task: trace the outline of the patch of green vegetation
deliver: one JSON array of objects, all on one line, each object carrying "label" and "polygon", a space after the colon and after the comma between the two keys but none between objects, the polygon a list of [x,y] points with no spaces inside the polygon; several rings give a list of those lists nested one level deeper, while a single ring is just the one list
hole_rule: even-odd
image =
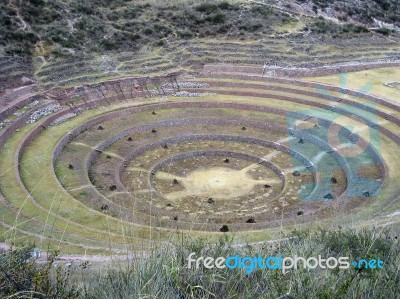
[{"label": "patch of green vegetation", "polygon": [[370,31],[365,26],[357,25],[352,24],[348,23],[342,25],[334,23],[334,22],[326,20],[320,16],[310,25],[310,29],[315,33],[324,34],[329,34],[333,36],[331,37],[337,38],[345,35],[352,34],[358,34],[367,33]]},{"label": "patch of green vegetation", "polygon": [[[23,6],[18,6],[14,0],[8,0],[0,4],[1,19],[0,24],[0,45],[6,46],[6,53],[26,55],[32,54],[35,50],[35,45],[40,41],[53,48],[52,54],[63,54],[58,49],[65,48],[80,51],[98,52],[116,50],[138,50],[141,46],[148,45],[163,46],[161,39],[185,39],[197,36],[211,36],[225,35],[229,30],[233,36],[245,32],[250,28],[250,39],[254,27],[245,25],[249,22],[256,22],[263,25],[261,21],[268,13],[269,17],[267,26],[280,21],[280,13],[271,14],[271,8],[258,7],[246,8],[235,2],[221,1],[212,1],[203,3],[199,5],[184,3],[142,4],[129,1],[62,1],[58,0],[48,1],[29,1]],[[227,26],[221,29],[221,23]],[[263,26],[256,28],[261,31]]]},{"label": "patch of green vegetation", "polygon": [[[156,247],[146,257],[132,261],[114,262],[105,270],[89,269],[85,263],[68,271],[61,265],[53,267],[54,259],[46,262],[38,267],[30,260],[26,260],[32,247],[4,253],[0,255],[0,277],[6,286],[0,290],[0,295],[4,297],[10,296],[17,292],[38,292],[50,298],[210,298],[284,298],[370,298],[396,298],[400,291],[398,265],[400,261],[400,251],[398,231],[368,230],[357,231],[351,230],[339,230],[295,231],[287,236],[288,240],[260,245],[248,245],[241,248],[234,247],[231,238],[225,235],[212,245],[205,240],[196,238],[191,239],[185,238],[175,244],[174,248]],[[268,270],[259,268],[246,275],[246,269],[208,269],[201,266],[197,269],[193,267],[188,269],[187,258],[193,252],[198,256],[217,258],[237,255],[244,256],[276,256],[331,257],[349,257],[350,261],[362,259],[379,259],[383,261],[384,269],[358,268],[351,266],[347,269],[309,269],[299,268],[283,274],[281,270]],[[5,276],[4,272],[12,275]]]},{"label": "patch of green vegetation", "polygon": [[376,32],[384,35],[388,35],[392,32],[394,31],[390,29],[385,27],[383,27],[375,30]]},{"label": "patch of green vegetation", "polygon": [[336,1],[322,0],[312,0],[314,6],[313,7],[314,12],[318,12],[318,9],[324,11],[331,11],[333,10],[342,15],[342,17],[350,18],[364,24],[372,24],[375,18],[376,19],[399,26],[400,24],[399,10],[400,8],[398,0],[374,0],[361,2],[350,0],[340,0]]},{"label": "patch of green vegetation", "polygon": [[68,285],[70,272],[61,264],[55,265],[55,258],[57,254],[53,255],[52,258],[43,265],[38,266],[33,258],[32,260],[30,255],[35,245],[31,245],[15,250],[11,250],[4,253],[0,253],[0,279],[1,283],[0,294],[1,298],[17,298],[24,294],[28,297],[33,298],[76,298],[79,294],[74,288]]}]

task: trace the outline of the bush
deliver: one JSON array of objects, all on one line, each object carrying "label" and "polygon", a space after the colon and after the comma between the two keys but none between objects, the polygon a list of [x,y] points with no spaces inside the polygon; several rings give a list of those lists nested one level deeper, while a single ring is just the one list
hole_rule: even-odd
[{"label": "bush", "polygon": [[220,13],[213,15],[207,17],[206,20],[206,21],[211,22],[217,24],[221,24],[225,22],[225,20],[226,16],[224,14]]},{"label": "bush", "polygon": [[378,29],[377,28],[376,32],[387,36],[388,35],[392,32],[391,31],[389,28],[383,27]]},{"label": "bush", "polygon": [[208,14],[216,11],[217,9],[217,5],[210,3],[203,3],[196,7],[195,6],[195,10],[200,11],[198,12],[203,12]]},{"label": "bush", "polygon": [[253,6],[251,9],[252,12],[255,13],[259,14],[265,17],[273,13],[272,8],[267,6]]},{"label": "bush", "polygon": [[189,39],[193,37],[193,34],[189,31],[178,31],[178,36],[184,39]]},{"label": "bush", "polygon": [[[33,246],[29,246],[20,249],[8,251],[4,253],[0,253],[0,297],[5,298],[71,298],[69,299],[78,298],[78,293],[69,283],[69,272],[61,265],[56,266],[54,263],[56,254],[48,261],[39,266],[31,257]],[[19,294],[18,296],[14,294]]]}]

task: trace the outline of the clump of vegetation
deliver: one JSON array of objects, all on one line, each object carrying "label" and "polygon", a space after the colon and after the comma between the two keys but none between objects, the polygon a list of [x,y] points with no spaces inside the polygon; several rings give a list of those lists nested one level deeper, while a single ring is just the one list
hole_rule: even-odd
[{"label": "clump of vegetation", "polygon": [[[322,229],[316,232],[304,231],[294,231],[286,240],[262,245],[248,245],[240,248],[233,245],[233,239],[225,233],[216,244],[211,244],[204,239],[183,239],[173,248],[164,247],[155,249],[142,259],[128,260],[123,263],[116,262],[105,272],[99,272],[86,267],[81,267],[69,276],[61,266],[55,266],[53,259],[40,266],[29,260],[29,250],[21,250],[5,253],[0,256],[0,280],[6,286],[0,289],[0,295],[6,297],[20,292],[45,294],[34,298],[223,298],[259,298],[261,293],[266,298],[278,298],[282,296],[286,298],[396,298],[400,292],[400,274],[398,270],[400,259],[400,249],[397,232],[391,231],[364,230],[358,231],[338,229],[331,231]],[[384,263],[383,269],[361,268],[351,267],[347,269],[305,269],[291,270],[284,274],[279,270],[256,269],[250,274],[246,274],[245,269],[188,268],[186,259],[193,251],[196,257],[224,257],[236,255],[247,256],[295,256],[349,257],[350,261],[361,259],[381,259]]]},{"label": "clump of vegetation", "polygon": [[[247,6],[243,3],[230,1],[210,1],[189,3],[185,2],[143,3],[131,1],[110,1],[106,0],[84,1],[68,1],[54,0],[50,1],[30,0],[21,5],[15,0],[0,1],[0,47],[4,46],[6,55],[14,55],[29,56],[39,49],[46,49],[46,55],[67,55],[78,52],[129,51],[139,50],[143,46],[163,46],[176,39],[189,39],[197,37],[228,37],[244,39],[257,39],[263,34],[271,34],[277,28],[296,20],[284,13],[270,6],[253,3]],[[355,20],[365,24],[371,24],[374,18],[398,25],[400,24],[399,9],[394,0],[370,0],[368,5],[352,5],[346,1],[335,1],[335,5],[326,0],[313,0],[313,10],[334,10],[339,12],[341,21]],[[348,24],[343,26],[321,19],[314,21],[310,20],[306,22],[313,33],[338,37],[342,34],[357,34],[367,32],[366,26],[352,25]],[[383,35],[391,32],[380,30]]]},{"label": "clump of vegetation", "polygon": [[79,293],[70,283],[69,270],[61,264],[56,265],[55,260],[57,253],[53,254],[51,258],[42,264],[38,263],[32,257],[31,253],[34,246],[28,246],[23,248],[7,251],[0,254],[0,298],[78,298]]},{"label": "clump of vegetation", "polygon": [[370,31],[365,26],[350,24],[349,23],[341,25],[324,19],[321,16],[310,25],[310,29],[315,33],[322,34],[328,34],[336,38],[342,36],[346,34],[358,34],[367,33]]},{"label": "clump of vegetation", "polygon": [[[291,240],[259,247],[249,246],[241,250],[232,246],[232,239],[227,236],[222,237],[217,244],[211,245],[203,240],[183,240],[180,246],[173,251],[163,250],[156,250],[149,258],[133,262],[126,268],[112,269],[105,275],[94,274],[84,282],[86,298],[116,298],[115,293],[119,299],[134,296],[144,296],[162,298],[258,298],[261,293],[267,298],[278,298],[287,294],[287,298],[396,298],[400,291],[399,281],[400,277],[397,267],[400,257],[400,247],[396,238],[387,232],[366,231],[357,232],[338,229],[334,231],[321,230],[316,233],[305,231],[292,233]],[[347,256],[351,259],[368,259],[379,258],[385,262],[384,269],[357,269],[352,267],[346,270],[300,269],[284,274],[280,271],[258,269],[247,276],[244,269],[208,269],[200,267],[199,269],[187,269],[187,256],[194,251],[197,256],[224,257],[234,255],[251,255],[276,256],[280,254],[284,256]]]},{"label": "clump of vegetation", "polygon": [[375,31],[381,34],[385,35],[389,35],[392,31],[391,29],[384,27],[380,28],[379,28],[376,30]]},{"label": "clump of vegetation", "polygon": [[336,1],[320,0],[312,0],[314,13],[320,10],[322,11],[336,11],[337,13],[344,14],[340,18],[350,18],[358,22],[365,24],[372,24],[375,19],[389,23],[392,23],[398,27],[400,24],[400,19],[399,12],[400,6],[398,0],[379,0],[363,1],[362,3],[352,0],[340,0]]}]

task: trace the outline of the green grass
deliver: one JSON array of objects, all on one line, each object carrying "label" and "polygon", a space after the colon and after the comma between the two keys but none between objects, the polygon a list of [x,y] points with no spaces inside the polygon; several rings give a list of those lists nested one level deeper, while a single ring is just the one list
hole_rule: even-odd
[{"label": "green grass", "polygon": [[[84,243],[91,238],[103,239],[102,234],[114,233],[110,236],[114,242],[122,242],[121,228],[128,224],[123,224],[118,220],[110,218],[99,212],[90,210],[61,189],[52,174],[51,167],[51,152],[57,142],[65,133],[84,121],[92,118],[97,115],[109,112],[109,108],[104,107],[96,110],[87,111],[78,117],[57,126],[49,128],[28,146],[22,158],[22,177],[29,191],[43,208],[39,209],[31,202],[15,180],[13,171],[6,172],[0,184],[3,184],[2,190],[17,208],[22,208],[23,215],[28,219],[36,217],[40,221],[45,223],[48,218],[48,212],[51,208],[53,203],[59,204],[55,225],[55,229],[61,231],[67,226],[65,238],[69,240]],[[11,138],[8,148],[2,151],[1,161],[6,169],[14,169],[15,164],[13,155],[22,137],[33,127],[29,126]],[[351,222],[366,223],[370,214],[386,202],[386,198],[397,191],[395,180],[389,180],[383,194],[380,198],[379,205],[360,212],[363,217],[353,216]],[[261,104],[269,106],[291,109],[295,107],[301,109],[302,105],[295,105],[271,99],[263,99],[247,97],[245,102],[251,104]],[[276,230],[266,230],[262,231],[241,233],[236,235],[253,242],[278,235]],[[382,142],[383,154],[386,161],[395,160],[399,148],[384,138]],[[243,97],[227,96],[210,96],[202,97],[202,101],[243,102]],[[343,221],[350,224],[344,216],[339,216],[345,219],[323,220],[326,225]],[[400,168],[396,162],[390,164],[391,175],[397,173]],[[133,231],[138,231],[138,235],[144,237],[149,231],[134,226]],[[87,229],[83,229],[75,224],[89,225]],[[299,223],[291,227],[303,227]],[[55,220],[52,214],[49,220]],[[38,155],[37,149],[41,149]],[[70,207],[74,207],[73,212]]]},{"label": "green grass", "polygon": [[[194,298],[342,298],[397,298],[400,293],[400,274],[398,267],[400,260],[399,229],[388,230],[373,228],[366,230],[331,229],[330,230],[321,229],[314,232],[308,231],[294,231],[287,235],[291,239],[258,245],[248,245],[241,248],[234,248],[231,237],[223,236],[215,244],[195,237],[182,239],[171,246],[154,248],[144,257],[136,259],[117,260],[102,265],[94,264],[90,268],[86,262],[77,262],[69,266],[54,266],[54,259],[35,267],[34,262],[25,260],[30,247],[12,252],[0,253],[0,274],[3,284],[0,295],[4,297],[21,292],[28,294],[38,293],[47,298],[94,298],[98,299],[157,298]],[[301,265],[297,270],[292,269],[283,274],[282,270],[262,269],[254,269],[249,275],[245,269],[207,269],[202,266],[188,269],[187,257],[193,252],[198,256],[217,258],[237,255],[242,256],[279,256],[288,257],[301,256],[306,258],[313,257],[348,257],[350,262],[361,259],[380,259],[383,263],[383,269],[355,268],[351,266],[347,269],[303,269]],[[12,273],[8,277],[2,273]]]},{"label": "green grass", "polygon": [[[397,68],[391,67],[393,68],[384,68],[367,70],[363,71],[353,72],[349,72],[348,75],[347,82],[348,88],[359,90],[369,85],[373,88],[367,92],[369,93],[384,97],[392,101],[399,102],[400,96],[400,91],[394,88],[391,88],[384,85],[385,83],[396,82],[400,81],[400,68],[396,67]],[[305,79],[307,80],[335,85],[340,86],[340,77],[336,75],[331,76],[327,76],[311,78]]]}]

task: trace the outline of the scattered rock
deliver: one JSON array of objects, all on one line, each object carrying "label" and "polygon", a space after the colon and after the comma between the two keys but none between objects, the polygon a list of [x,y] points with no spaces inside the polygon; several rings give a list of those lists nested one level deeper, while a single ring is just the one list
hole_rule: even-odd
[{"label": "scattered rock", "polygon": [[179,183],[177,179],[173,179],[173,184],[178,184]]},{"label": "scattered rock", "polygon": [[161,87],[165,89],[171,89],[176,87],[176,85],[180,88],[209,88],[210,86],[209,84],[200,82],[178,82],[177,84],[173,84],[169,83],[163,84]]},{"label": "scattered rock", "polygon": [[174,96],[179,97],[194,97],[207,96],[211,96],[216,94],[214,93],[209,93],[193,92],[183,91],[179,91],[174,94]]},{"label": "scattered rock", "polygon": [[101,209],[103,211],[105,211],[109,210],[109,206],[106,204],[102,204]]},{"label": "scattered rock", "polygon": [[69,113],[67,114],[62,116],[58,118],[52,122],[51,121],[50,126],[52,126],[60,124],[64,122],[69,119],[73,118],[74,117],[78,115],[75,113]]},{"label": "scattered rock", "polygon": [[221,232],[228,232],[229,230],[229,229],[227,225],[223,225],[219,230]]},{"label": "scattered rock", "polygon": [[24,76],[20,78],[22,79],[21,80],[23,84],[33,84],[34,82],[34,80],[30,78]]},{"label": "scattered rock", "polygon": [[59,103],[55,104],[51,104],[47,106],[33,112],[29,118],[27,122],[27,124],[32,124],[34,123],[41,118],[45,116],[49,115],[54,112],[59,110],[61,107]]}]

